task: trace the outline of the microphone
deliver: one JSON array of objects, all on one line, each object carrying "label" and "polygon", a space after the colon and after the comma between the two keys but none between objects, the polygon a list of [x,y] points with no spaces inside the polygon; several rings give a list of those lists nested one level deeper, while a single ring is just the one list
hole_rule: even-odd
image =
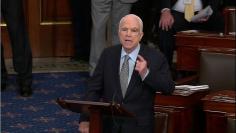
[{"label": "microphone", "polygon": [[115,99],[117,95],[117,90],[119,89],[116,89],[113,94],[111,102],[111,105],[114,106],[116,105]]},{"label": "microphone", "polygon": [[116,91],[114,92],[112,97],[111,104],[112,107],[117,107],[115,108],[120,107],[120,104],[115,101],[116,95],[117,97],[118,90],[114,90]]},{"label": "microphone", "polygon": [[117,108],[117,104],[119,106],[115,101],[116,95],[117,97],[118,89],[116,89],[113,94],[111,104],[111,113],[112,111],[111,118],[114,125],[115,126],[118,128],[119,127],[118,124],[117,120],[115,119],[115,115],[114,114],[116,109],[113,108]]}]

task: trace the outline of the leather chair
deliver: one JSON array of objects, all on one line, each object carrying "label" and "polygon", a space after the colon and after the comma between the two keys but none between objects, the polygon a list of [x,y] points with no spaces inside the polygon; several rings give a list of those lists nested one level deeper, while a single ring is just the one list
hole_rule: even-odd
[{"label": "leather chair", "polygon": [[155,117],[154,115],[155,119],[155,133],[167,133],[168,131],[167,132],[168,128],[168,113],[159,112],[155,112]]},{"label": "leather chair", "polygon": [[224,49],[220,48],[222,49],[200,49],[200,68],[196,75],[189,76],[181,79],[176,80],[176,84],[178,85],[185,84],[194,84],[201,85],[205,84],[209,85],[211,91],[223,90],[235,90],[236,74],[236,70],[235,72],[236,66],[236,49]]},{"label": "leather chair", "polygon": [[235,49],[201,49],[200,52],[200,62],[199,79],[199,83],[204,84],[208,84],[211,90],[215,91],[224,89],[235,90],[235,84],[236,78],[235,74],[236,65],[235,67],[236,60],[236,56]]},{"label": "leather chair", "polygon": [[235,115],[231,115],[233,116],[227,116],[227,133],[235,133],[236,131],[236,120]]}]

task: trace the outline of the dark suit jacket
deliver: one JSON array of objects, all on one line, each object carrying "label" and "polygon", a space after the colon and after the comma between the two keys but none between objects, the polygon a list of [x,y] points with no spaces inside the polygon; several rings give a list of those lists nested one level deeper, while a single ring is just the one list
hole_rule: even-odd
[{"label": "dark suit jacket", "polygon": [[149,73],[143,82],[141,78],[137,71],[133,72],[125,97],[123,99],[120,85],[119,72],[120,61],[121,51],[121,45],[115,45],[117,46],[110,47],[104,50],[101,56],[98,64],[95,70],[93,77],[89,80],[88,85],[88,90],[86,96],[87,100],[91,100],[96,101],[101,98],[105,101],[109,102],[114,101],[121,104],[124,108],[131,112],[135,114],[135,118],[138,125],[142,125],[153,124],[154,109],[154,103],[153,105],[154,100],[155,92],[160,91],[166,94],[170,94],[174,88],[174,83],[170,75],[168,64],[165,58],[161,53],[154,49],[149,48],[141,45],[139,53],[141,55],[147,60],[149,71]]},{"label": "dark suit jacket", "polygon": [[[221,0],[202,0],[203,4],[203,7],[210,5],[212,6],[210,7],[214,10],[212,11],[218,11],[220,7],[222,4]],[[161,3],[161,8],[159,9],[167,8],[171,9],[171,8],[175,3],[177,0],[161,0],[160,5]]]}]

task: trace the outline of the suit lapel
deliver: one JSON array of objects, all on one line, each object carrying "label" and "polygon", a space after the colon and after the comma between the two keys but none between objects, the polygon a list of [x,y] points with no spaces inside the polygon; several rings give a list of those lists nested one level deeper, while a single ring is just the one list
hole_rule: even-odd
[{"label": "suit lapel", "polygon": [[137,82],[138,81],[142,80],[141,79],[141,78],[138,73],[138,72],[134,70],[130,81],[128,86],[127,91],[125,95],[126,98],[130,93],[131,95],[131,93],[134,89]]},{"label": "suit lapel", "polygon": [[120,82],[119,72],[120,70],[119,71],[120,67],[119,69],[120,65],[120,61],[121,51],[121,47],[120,47],[115,51],[114,56],[115,54],[114,58],[113,63],[114,61],[114,67],[113,65],[115,79],[114,83],[115,85],[113,86],[117,87],[113,89],[116,89],[113,91],[117,91],[117,97],[118,101],[121,101],[123,98],[121,89]]}]

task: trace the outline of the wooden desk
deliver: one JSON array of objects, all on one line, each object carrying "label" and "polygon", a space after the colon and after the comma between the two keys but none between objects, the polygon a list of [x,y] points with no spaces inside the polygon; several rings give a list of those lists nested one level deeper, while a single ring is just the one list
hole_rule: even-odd
[{"label": "wooden desk", "polygon": [[176,35],[176,42],[177,62],[177,70],[194,71],[198,71],[199,69],[199,49],[210,48],[236,48],[235,45],[235,36],[229,35],[220,36],[219,34],[213,33],[199,33],[194,33],[178,32]]},{"label": "wooden desk", "polygon": [[228,90],[224,90],[222,91],[214,92],[208,95],[202,99],[204,102],[203,108],[206,114],[206,133],[226,133],[227,131],[227,118],[230,117],[234,116],[235,118],[236,100],[235,101],[236,92],[234,91]]},{"label": "wooden desk", "polygon": [[[209,90],[186,92],[177,91],[175,90],[173,94],[168,96],[167,95],[163,95],[159,93],[156,94],[155,103],[155,113],[159,112],[164,113],[168,116],[168,123],[165,130],[168,133],[191,133],[189,132],[201,133],[203,130],[202,126],[199,121],[204,121],[204,118],[200,118],[203,116],[204,112],[202,111],[201,98],[208,94]],[[156,129],[156,132],[161,131],[163,131],[163,129]],[[156,121],[158,122],[158,118]],[[159,126],[157,125],[157,127],[161,127]]]}]

